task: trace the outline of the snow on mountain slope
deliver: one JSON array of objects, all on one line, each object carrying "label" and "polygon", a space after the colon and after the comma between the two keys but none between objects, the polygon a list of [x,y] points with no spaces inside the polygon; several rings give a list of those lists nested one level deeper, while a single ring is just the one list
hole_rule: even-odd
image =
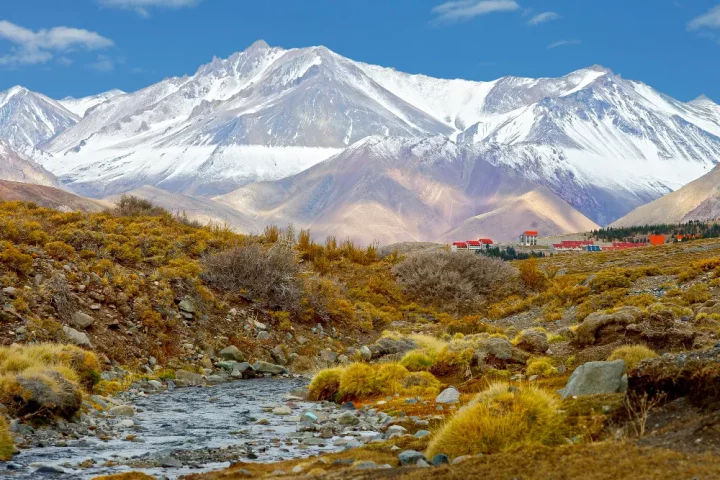
[{"label": "snow on mountain slope", "polygon": [[529,228],[541,232],[543,236],[592,231],[600,227],[549,190],[543,187],[539,188],[509,201],[495,210],[467,219],[436,239],[439,242],[446,243],[484,237],[503,242],[516,240],[519,233]]},{"label": "snow on mountain slope", "polygon": [[[80,122],[43,146],[56,157],[45,165],[87,194],[107,194],[149,183],[177,191],[226,192],[255,179],[273,179],[295,173],[330,156],[351,143],[373,134],[411,136],[422,136],[451,133],[453,129],[402,100],[377,84],[352,62],[322,47],[287,50],[271,48],[263,42],[256,42],[253,46],[224,60],[218,59],[202,67],[191,77],[171,78],[135,93],[119,96],[94,107]],[[223,165],[222,182],[216,182],[217,164]],[[250,155],[247,147],[253,147],[259,156]],[[191,179],[187,172],[196,172]]]},{"label": "snow on mountain slope", "polygon": [[66,97],[58,101],[65,108],[81,118],[85,116],[86,112],[92,108],[106,101],[125,94],[122,90],[114,89],[113,90],[95,95],[81,98]]},{"label": "snow on mountain slope", "polygon": [[4,140],[16,151],[25,153],[76,123],[80,118],[59,103],[45,96],[22,87],[17,86],[0,93],[0,140]]},{"label": "snow on mountain slope", "polygon": [[611,226],[619,227],[682,223],[694,220],[708,220],[720,217],[720,165],[703,176],[679,189],[649,203],[641,206],[611,224]]},{"label": "snow on mountain slope", "polygon": [[[215,199],[256,218],[259,224],[274,223],[280,225],[292,224],[311,228],[314,236],[320,238],[332,234],[342,238],[347,236],[363,243],[375,241],[385,244],[401,241],[433,240],[470,218],[506,207],[505,214],[514,215],[511,206],[520,197],[538,189],[534,183],[521,177],[505,166],[496,166],[484,160],[482,149],[474,146],[460,146],[443,137],[422,139],[385,138],[375,136],[356,143],[341,153],[299,174],[277,181],[252,184]],[[551,211],[553,205],[563,205],[563,211],[542,213],[549,218],[569,217],[565,222],[556,221],[548,233],[570,233],[568,229],[592,227],[594,224],[572,209],[567,203],[557,200],[544,202]],[[505,241],[518,234],[505,229],[498,233]]]},{"label": "snow on mountain slope", "polygon": [[29,158],[13,150],[7,142],[0,140],[0,180],[4,180],[56,187],[60,187],[60,184],[56,177]]}]

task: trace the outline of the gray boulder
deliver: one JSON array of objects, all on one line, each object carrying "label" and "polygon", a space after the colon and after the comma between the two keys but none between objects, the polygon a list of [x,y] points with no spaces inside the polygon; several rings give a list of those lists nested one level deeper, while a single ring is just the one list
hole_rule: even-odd
[{"label": "gray boulder", "polygon": [[93,317],[83,312],[78,311],[72,314],[70,324],[75,328],[80,330],[84,330],[90,327],[95,321]]},{"label": "gray boulder", "polygon": [[13,404],[8,406],[13,414],[18,417],[31,414],[41,418],[52,418],[56,416],[71,418],[80,408],[82,404],[82,395],[80,389],[56,372],[48,371],[43,373],[54,381],[54,386],[39,378],[26,378],[19,376],[17,380],[23,394],[13,397]]},{"label": "gray boulder", "polygon": [[421,453],[414,450],[408,450],[401,452],[398,456],[399,461],[402,466],[409,466],[416,465],[420,461],[427,462],[426,457]]},{"label": "gray boulder", "polygon": [[111,408],[108,413],[112,415],[123,417],[129,417],[134,416],[135,412],[131,405],[120,405]]},{"label": "gray boulder", "polygon": [[188,299],[183,299],[178,305],[178,309],[182,312],[189,313],[187,314],[192,314],[196,313],[196,308],[193,302],[192,301]]},{"label": "gray boulder", "polygon": [[245,358],[242,352],[236,347],[231,345],[222,349],[219,353],[220,357],[225,360],[229,360],[239,362],[244,362]]},{"label": "gray boulder", "polygon": [[368,347],[371,352],[372,359],[383,357],[389,355],[403,354],[418,347],[413,340],[406,338],[395,338],[385,337],[380,339]]},{"label": "gray boulder", "polygon": [[549,348],[549,342],[546,333],[538,330],[531,329],[521,332],[516,343],[516,347],[526,352],[540,354],[545,353]]},{"label": "gray boulder", "polygon": [[175,373],[176,384],[180,385],[193,386],[197,386],[202,385],[203,381],[203,377],[199,374],[185,370],[177,370]]},{"label": "gray boulder", "polygon": [[435,402],[441,404],[450,404],[459,402],[460,393],[456,388],[451,386],[442,391],[436,398]]},{"label": "gray boulder", "polygon": [[255,372],[260,373],[267,373],[275,375],[285,374],[289,372],[285,367],[267,362],[263,361],[257,361],[253,366]]},{"label": "gray boulder", "polygon": [[283,349],[280,345],[276,345],[271,351],[271,356],[274,361],[279,365],[284,366],[288,365],[288,360]]},{"label": "gray boulder", "polygon": [[616,360],[614,361],[606,361],[588,362],[576,368],[572,374],[565,388],[559,391],[563,398],[586,395],[616,393],[627,391],[628,383],[626,372],[625,360]]},{"label": "gray boulder", "polygon": [[91,341],[86,333],[77,330],[66,325],[62,328],[68,341],[74,345],[88,347],[92,347]]},{"label": "gray boulder", "polygon": [[338,355],[337,353],[332,351],[328,349],[323,349],[319,354],[322,361],[328,364],[333,364],[337,361]]}]

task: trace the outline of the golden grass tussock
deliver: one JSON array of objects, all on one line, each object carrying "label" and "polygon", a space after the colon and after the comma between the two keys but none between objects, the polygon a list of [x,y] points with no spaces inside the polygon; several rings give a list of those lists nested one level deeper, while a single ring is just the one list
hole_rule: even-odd
[{"label": "golden grass tussock", "polygon": [[340,368],[323,369],[314,376],[310,385],[309,386],[309,400],[316,401],[326,400],[331,401],[335,400],[340,389],[340,382],[343,371],[344,370]]},{"label": "golden grass tussock", "polygon": [[376,364],[370,364],[358,362],[342,367],[322,370],[315,375],[309,387],[309,400],[327,400],[339,402],[363,400],[374,397],[398,394],[408,396],[434,396],[439,392],[441,384],[430,372],[411,372],[401,364],[395,362]]},{"label": "golden grass tussock", "polygon": [[14,450],[14,444],[13,439],[10,432],[8,424],[4,417],[0,415],[0,461],[8,461],[12,457]]},{"label": "golden grass tussock", "polygon": [[620,359],[624,360],[626,364],[626,368],[628,371],[633,369],[643,360],[658,357],[658,354],[654,351],[646,346],[642,345],[627,345],[615,349],[607,359],[611,361]]},{"label": "golden grass tussock", "polygon": [[437,354],[435,351],[421,350],[414,350],[405,354],[400,363],[409,371],[414,372],[429,371],[436,362]]},{"label": "golden grass tussock", "polygon": [[542,378],[552,376],[557,374],[558,372],[557,368],[554,367],[551,359],[545,357],[539,358],[531,359],[527,362],[526,375],[529,377],[535,375]]},{"label": "golden grass tussock", "polygon": [[558,412],[559,400],[555,395],[539,388],[530,386],[519,388],[512,387],[504,383],[496,383],[477,395],[469,405],[457,412],[431,440],[427,453],[429,458],[441,452],[453,458],[463,455],[492,454],[519,447],[529,447],[543,445],[555,445],[563,442],[563,416]]}]

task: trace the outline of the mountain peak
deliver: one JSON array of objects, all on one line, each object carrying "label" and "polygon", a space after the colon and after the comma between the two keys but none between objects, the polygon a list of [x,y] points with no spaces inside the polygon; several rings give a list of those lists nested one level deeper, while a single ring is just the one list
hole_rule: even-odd
[{"label": "mountain peak", "polygon": [[265,41],[261,39],[260,39],[256,41],[248,48],[254,50],[267,49],[271,48],[269,44]]},{"label": "mountain peak", "polygon": [[591,66],[584,69],[585,70],[600,72],[608,74],[613,74],[612,70],[608,68],[598,64],[595,64]]},{"label": "mountain peak", "polygon": [[715,102],[704,94],[701,94],[700,96],[693,100],[687,103],[694,105],[715,105]]}]

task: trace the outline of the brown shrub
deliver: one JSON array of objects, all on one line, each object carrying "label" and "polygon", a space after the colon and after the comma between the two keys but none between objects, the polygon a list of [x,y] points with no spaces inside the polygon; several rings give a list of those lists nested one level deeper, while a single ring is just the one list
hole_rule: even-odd
[{"label": "brown shrub", "polygon": [[156,216],[170,216],[170,213],[165,209],[155,205],[150,201],[131,195],[122,195],[115,208],[109,212],[116,216],[131,217]]},{"label": "brown shrub", "polygon": [[204,257],[202,261],[203,267],[202,277],[210,286],[226,292],[245,293],[254,300],[258,300],[270,307],[276,307],[288,311],[298,311],[301,295],[300,268],[291,249],[278,244],[268,249],[258,244],[237,247]]},{"label": "brown shrub", "polygon": [[409,296],[421,302],[429,303],[453,312],[470,313],[486,303],[489,299],[503,296],[513,290],[513,282],[517,277],[517,271],[511,266],[503,261],[489,258],[479,255],[431,251],[426,251],[413,254],[394,267],[393,271]]}]

